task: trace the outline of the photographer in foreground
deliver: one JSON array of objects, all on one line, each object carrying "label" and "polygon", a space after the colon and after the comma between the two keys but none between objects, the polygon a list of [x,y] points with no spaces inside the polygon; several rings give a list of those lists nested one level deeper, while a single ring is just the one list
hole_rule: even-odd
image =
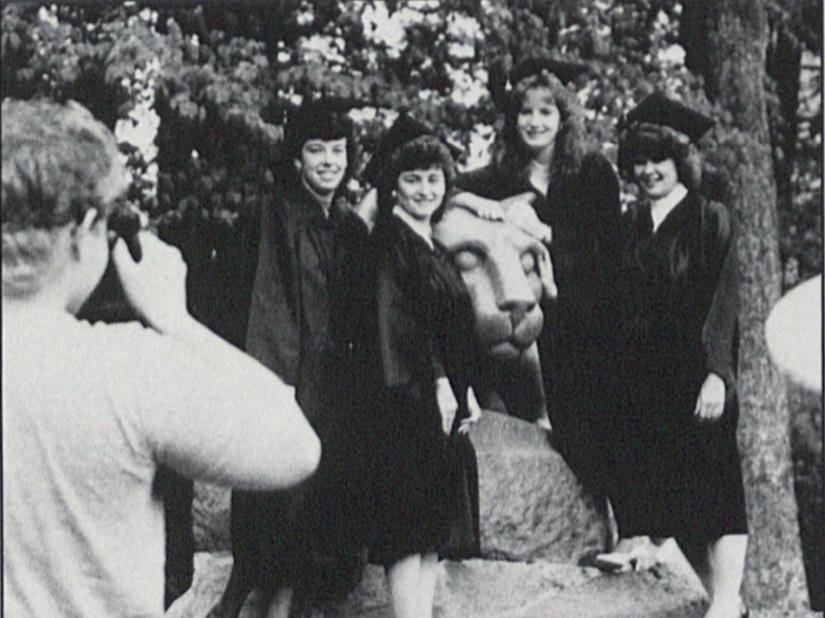
[{"label": "photographer in foreground", "polygon": [[320,443],[294,400],[294,391],[268,370],[203,327],[186,312],[185,267],[178,251],[146,232],[139,235],[143,257],[136,263],[120,238],[110,252],[128,300],[151,329],[137,323],[89,325],[74,316],[97,285],[110,258],[107,216],[129,181],[111,133],[78,104],[7,101],[2,104],[3,415],[4,613],[11,616],[160,616],[163,612],[163,508],[151,488],[160,463],[188,476],[240,488],[268,490],[289,487],[312,475],[320,458]]}]

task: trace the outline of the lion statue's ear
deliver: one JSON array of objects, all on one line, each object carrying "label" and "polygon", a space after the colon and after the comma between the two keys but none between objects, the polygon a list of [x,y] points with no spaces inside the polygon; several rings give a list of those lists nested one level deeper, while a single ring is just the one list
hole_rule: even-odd
[{"label": "lion statue's ear", "polygon": [[544,243],[549,244],[552,240],[552,228],[540,220],[535,211],[528,201],[518,201],[509,203],[503,203],[503,207],[505,216],[505,220],[514,225],[529,235]]},{"label": "lion statue's ear", "polygon": [[544,296],[549,299],[556,299],[558,296],[558,290],[554,275],[554,271],[551,257],[546,247],[542,246],[543,252],[537,262],[537,270],[542,286],[542,291]]}]

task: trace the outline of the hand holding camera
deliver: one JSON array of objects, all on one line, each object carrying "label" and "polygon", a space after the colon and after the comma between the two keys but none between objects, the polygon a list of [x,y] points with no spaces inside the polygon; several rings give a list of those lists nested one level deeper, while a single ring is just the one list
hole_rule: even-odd
[{"label": "hand holding camera", "polygon": [[146,215],[128,204],[125,203],[118,207],[109,215],[107,223],[110,237],[110,249],[113,248],[118,239],[123,239],[131,255],[135,262],[140,262],[142,258],[142,251],[138,236],[139,231],[146,227],[145,224]]},{"label": "hand holding camera", "polygon": [[140,261],[135,260],[126,240],[118,238],[112,250],[112,259],[114,263],[127,300],[137,313],[151,326],[162,333],[168,333],[180,328],[192,319],[188,313],[186,303],[186,278],[187,268],[179,250],[167,244],[149,232],[141,231],[134,238],[140,249]]}]

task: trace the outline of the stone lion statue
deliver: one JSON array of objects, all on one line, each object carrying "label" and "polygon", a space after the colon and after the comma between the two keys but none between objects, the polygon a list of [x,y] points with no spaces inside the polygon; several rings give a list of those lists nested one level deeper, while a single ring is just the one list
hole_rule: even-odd
[{"label": "stone lion statue", "polygon": [[470,292],[476,317],[476,335],[487,352],[483,365],[483,377],[476,391],[482,407],[505,412],[523,419],[545,424],[547,413],[537,343],[543,324],[541,301],[556,294],[548,250],[536,236],[528,231],[542,225],[528,205],[524,209],[513,208],[506,212],[504,220],[483,219],[460,207],[449,207],[434,229],[436,239],[450,251]]}]

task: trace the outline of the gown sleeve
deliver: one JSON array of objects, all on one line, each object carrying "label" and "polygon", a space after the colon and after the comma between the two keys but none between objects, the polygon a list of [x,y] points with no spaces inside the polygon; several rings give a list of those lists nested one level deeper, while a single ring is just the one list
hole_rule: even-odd
[{"label": "gown sleeve", "polygon": [[334,275],[328,283],[330,296],[330,313],[329,317],[330,331],[335,347],[345,355],[339,361],[350,366],[339,367],[347,373],[355,371],[359,363],[363,365],[366,359],[359,357],[368,345],[370,329],[370,300],[373,296],[371,269],[372,255],[368,227],[359,216],[353,213],[348,213],[335,235]]},{"label": "gown sleeve", "polygon": [[[603,155],[594,152],[587,155],[582,162],[582,176],[583,184],[582,189],[587,200],[592,208],[601,207],[613,210],[618,209],[619,201],[619,183],[618,178],[611,164]],[[610,214],[618,217],[618,211]]]},{"label": "gown sleeve", "polygon": [[579,207],[585,217],[586,227],[591,227],[596,246],[596,252],[602,256],[618,250],[621,212],[619,179],[610,162],[600,153],[589,153],[583,161],[580,180],[581,202]]},{"label": "gown sleeve", "polygon": [[431,302],[430,291],[423,280],[422,263],[425,259],[403,234],[394,237],[379,261],[376,280],[377,284],[378,353],[382,387],[386,406],[407,418],[432,419],[439,418],[436,396],[436,373],[449,373],[446,366],[440,371],[433,336],[425,314]]},{"label": "gown sleeve", "polygon": [[262,214],[262,225],[258,265],[256,274],[246,342],[247,352],[260,361],[290,384],[296,384],[300,355],[300,300],[297,256],[299,242],[297,224],[291,220],[287,203],[282,201]]},{"label": "gown sleeve", "polygon": [[380,361],[384,387],[391,391],[412,391],[421,373],[421,330],[413,313],[398,276],[398,264],[384,263],[379,268],[377,275],[377,306]]},{"label": "gown sleeve", "polygon": [[488,199],[499,200],[509,196],[505,195],[507,188],[503,184],[497,173],[493,164],[463,173],[457,176],[451,190],[452,194],[463,192],[471,193]]},{"label": "gown sleeve", "polygon": [[733,225],[730,216],[724,206],[715,202],[709,202],[706,206],[703,234],[705,245],[704,249],[707,260],[705,267],[708,280],[716,282],[712,290],[712,296],[708,313],[702,328],[702,340],[708,370],[720,376],[725,382],[727,392],[731,395],[735,386],[735,346],[738,304],[738,276],[734,242],[735,238]]}]

